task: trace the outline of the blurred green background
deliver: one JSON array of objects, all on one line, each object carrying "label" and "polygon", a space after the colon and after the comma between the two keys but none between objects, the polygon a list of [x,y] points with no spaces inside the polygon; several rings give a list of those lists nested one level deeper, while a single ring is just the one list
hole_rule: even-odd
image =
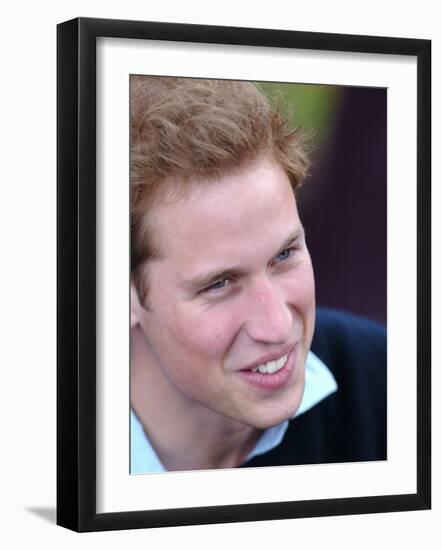
[{"label": "blurred green background", "polygon": [[326,141],[335,122],[342,96],[340,87],[325,85],[309,85],[285,83],[278,83],[256,82],[255,84],[265,92],[272,102],[285,106],[284,110],[293,127],[301,126],[312,132],[314,147],[321,147]]}]

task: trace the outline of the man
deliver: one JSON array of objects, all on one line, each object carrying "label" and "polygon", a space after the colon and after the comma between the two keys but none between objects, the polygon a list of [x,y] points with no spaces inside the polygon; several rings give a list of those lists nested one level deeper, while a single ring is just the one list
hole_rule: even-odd
[{"label": "man", "polygon": [[334,312],[316,312],[313,271],[294,194],[305,178],[310,164],[301,132],[290,129],[284,118],[253,84],[239,82],[135,76],[131,81],[131,229],[132,233],[131,338],[131,473],[164,471],[386,459],[385,364],[385,335],[382,329],[367,321]]}]

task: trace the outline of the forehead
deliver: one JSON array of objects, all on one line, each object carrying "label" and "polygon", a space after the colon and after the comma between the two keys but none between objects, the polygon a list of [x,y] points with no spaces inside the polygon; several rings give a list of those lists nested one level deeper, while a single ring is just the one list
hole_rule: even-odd
[{"label": "forehead", "polygon": [[294,195],[287,175],[279,165],[272,161],[263,158],[260,162],[210,182],[202,182],[198,185],[194,185],[188,193],[174,202],[159,205],[154,211],[151,219],[155,242],[159,249],[162,258],[185,262],[204,263],[217,258],[233,257],[237,254],[244,255],[247,251],[260,243],[271,245],[287,238],[287,233],[297,228],[300,224]]}]

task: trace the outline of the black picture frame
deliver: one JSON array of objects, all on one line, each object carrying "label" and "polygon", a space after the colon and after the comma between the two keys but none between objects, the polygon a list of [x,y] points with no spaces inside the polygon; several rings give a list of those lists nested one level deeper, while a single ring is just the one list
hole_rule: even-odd
[{"label": "black picture frame", "polygon": [[[431,41],[403,38],[346,35],[262,29],[82,18],[58,24],[57,33],[57,190],[57,524],[76,531],[91,531],[266,520],[430,509],[431,505],[431,278],[431,187]],[[218,44],[259,46],[343,52],[389,54],[415,57],[417,61],[417,269],[417,480],[417,493],[365,497],[167,509],[108,513],[96,513],[96,389],[96,292],[96,206],[96,37],[108,37]]]}]

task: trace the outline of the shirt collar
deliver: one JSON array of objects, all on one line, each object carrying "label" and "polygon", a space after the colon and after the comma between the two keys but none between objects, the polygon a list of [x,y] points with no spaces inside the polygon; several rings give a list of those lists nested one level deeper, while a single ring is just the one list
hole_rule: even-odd
[{"label": "shirt collar", "polygon": [[[333,393],[337,390],[337,384],[331,372],[326,366],[311,350],[307,356],[305,376],[305,385],[303,397],[300,406],[292,418],[299,416]],[[166,471],[155,452],[148,439],[140,422],[131,409],[131,427],[130,431],[131,443],[131,465],[130,470],[131,474],[153,473]],[[246,459],[247,461],[278,446],[282,440],[288,427],[289,419],[281,423],[265,430]]]}]

